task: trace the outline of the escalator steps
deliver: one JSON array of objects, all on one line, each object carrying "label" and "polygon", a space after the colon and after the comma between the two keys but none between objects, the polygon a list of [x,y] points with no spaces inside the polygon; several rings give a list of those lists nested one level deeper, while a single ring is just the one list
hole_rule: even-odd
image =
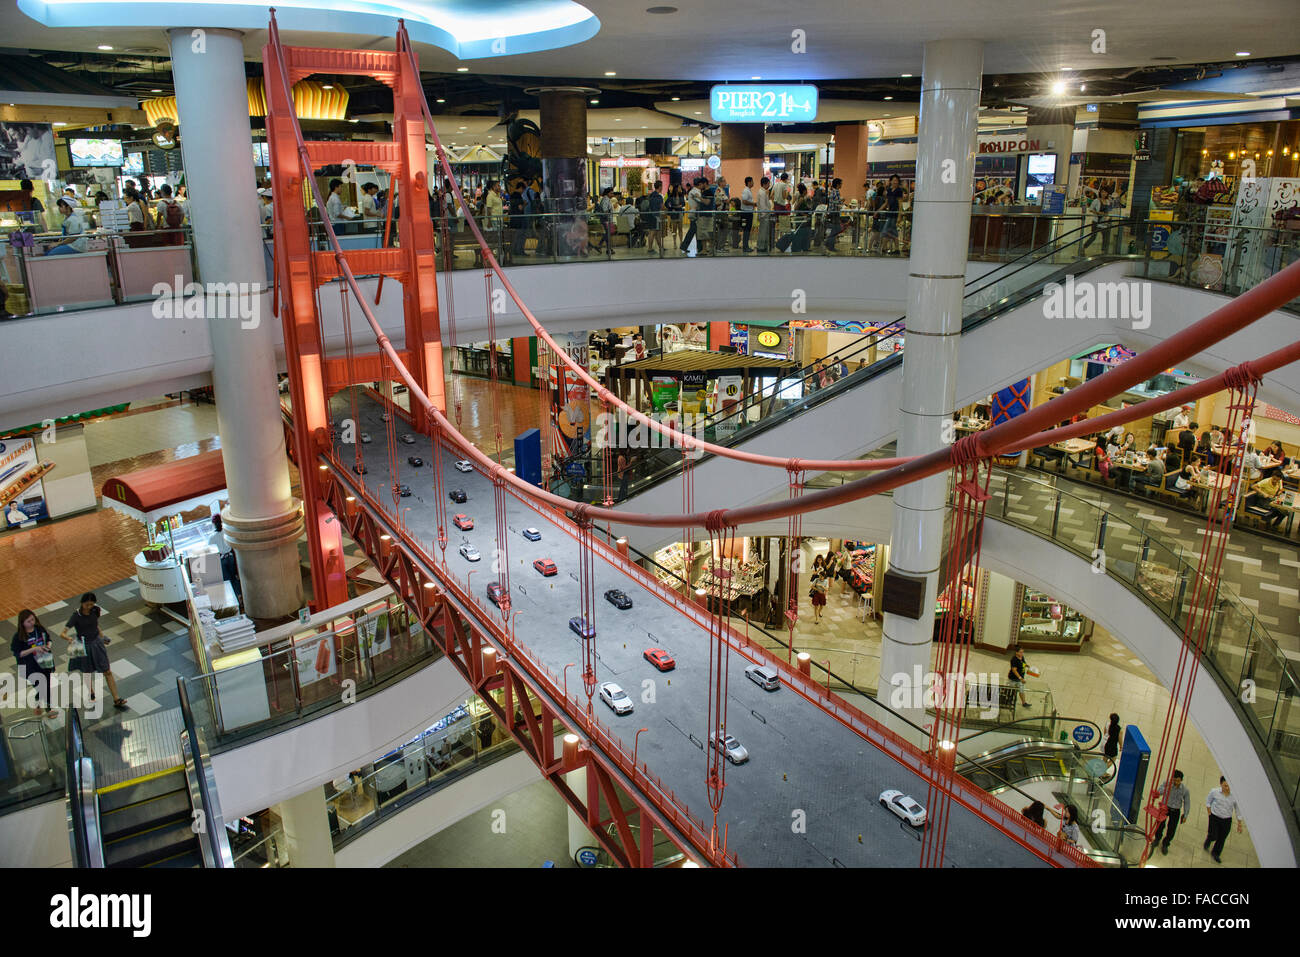
[{"label": "escalator steps", "polygon": [[150,776],[124,786],[100,792],[98,797],[105,863],[106,867],[201,867],[199,839],[192,829],[192,806],[183,768],[169,772]]}]

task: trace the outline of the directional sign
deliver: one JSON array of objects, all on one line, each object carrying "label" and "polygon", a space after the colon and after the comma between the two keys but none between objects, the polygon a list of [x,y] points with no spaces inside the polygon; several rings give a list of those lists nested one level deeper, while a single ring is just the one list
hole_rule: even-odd
[{"label": "directional sign", "polygon": [[1090,742],[1094,736],[1094,731],[1089,725],[1079,725],[1074,728],[1072,734],[1074,740],[1081,744],[1086,744]]},{"label": "directional sign", "polygon": [[713,86],[710,93],[711,119],[716,122],[788,123],[797,122],[812,122],[817,115],[818,93],[816,86],[796,84],[777,85],[765,84],[721,84]]},{"label": "directional sign", "polygon": [[578,851],[577,856],[577,860],[579,864],[585,867],[594,867],[597,863],[598,859],[597,852],[590,848],[583,848]]}]

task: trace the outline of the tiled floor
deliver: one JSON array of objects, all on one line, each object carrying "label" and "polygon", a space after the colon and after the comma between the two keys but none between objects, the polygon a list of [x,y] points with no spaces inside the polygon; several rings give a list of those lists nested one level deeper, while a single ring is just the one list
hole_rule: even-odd
[{"label": "tiled floor", "polygon": [[509,867],[539,867],[549,860],[558,868],[578,866],[568,852],[568,808],[548,781],[541,780],[495,802],[494,806],[475,813],[426,840],[394,859],[386,866],[400,868],[458,867],[492,868]]}]

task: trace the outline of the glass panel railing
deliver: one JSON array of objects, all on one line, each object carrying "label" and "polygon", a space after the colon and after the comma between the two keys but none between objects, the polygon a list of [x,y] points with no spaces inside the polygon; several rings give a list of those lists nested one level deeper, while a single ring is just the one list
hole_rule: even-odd
[{"label": "glass panel railing", "polygon": [[[1126,584],[1182,634],[1199,574],[1192,554],[1158,539],[1152,528],[1133,524],[1119,514],[1032,477],[1004,471],[1002,482],[990,483],[990,513],[1092,560],[1104,556],[1106,573]],[[1252,728],[1274,773],[1283,805],[1300,813],[1300,736],[1296,736],[1300,723],[1290,709],[1300,690],[1294,667],[1264,623],[1221,581],[1215,593],[1204,599],[1213,610],[1203,657],[1242,711],[1243,722]],[[1096,522],[1098,536],[1091,548],[1075,534],[1064,534],[1049,516],[1068,510],[1081,519],[1081,528]],[[1050,503],[1044,516],[1042,503]]]},{"label": "glass panel railing", "polygon": [[376,599],[384,605],[380,610],[360,610],[334,621],[329,628],[307,628],[285,639],[218,658],[215,670],[184,679],[196,727],[214,751],[224,750],[241,741],[275,732],[285,724],[345,708],[355,697],[342,694],[344,681],[359,696],[442,657],[442,651],[402,604],[392,597]]},{"label": "glass panel railing", "polygon": [[[905,319],[901,318],[861,337],[861,341],[792,372],[751,394],[735,407],[693,419],[690,431],[707,441],[731,447],[842,393],[899,364],[902,352],[893,348],[899,333],[905,334]],[[964,332],[1040,294],[1046,281],[1109,261],[1093,257],[1084,250],[1092,234],[1089,227],[1073,227],[1039,249],[1034,249],[967,284]],[[630,450],[620,446],[616,454],[626,456],[624,469],[610,485],[616,501],[629,497],[681,472],[682,450],[673,448]],[[604,497],[603,458],[597,448],[580,463],[587,481],[580,497],[594,502]],[[1102,233],[1123,231],[1128,224],[1118,222],[1102,227]]]},{"label": "glass panel railing", "polygon": [[[196,279],[197,271],[192,232],[188,225],[176,228],[122,233],[101,230],[68,237],[15,230],[0,236],[0,317],[15,318],[147,301],[160,302],[171,311],[165,315],[177,318],[190,314],[185,310],[186,287]],[[169,292],[161,298],[156,290],[164,286]]]},{"label": "glass panel railing", "polygon": [[61,797],[66,789],[66,763],[60,739],[62,735],[46,717],[25,717],[4,724],[0,731],[3,735],[5,774],[0,780],[0,814]]}]

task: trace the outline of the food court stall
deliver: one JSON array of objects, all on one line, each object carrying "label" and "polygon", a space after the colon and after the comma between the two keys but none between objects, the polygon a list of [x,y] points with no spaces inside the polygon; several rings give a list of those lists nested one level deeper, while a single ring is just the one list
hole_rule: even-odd
[{"label": "food court stall", "polygon": [[[142,599],[185,624],[189,622],[167,607],[185,602],[186,562],[194,559],[204,571],[201,578],[207,586],[221,582],[220,564],[215,547],[207,544],[214,531],[211,519],[227,492],[222,452],[215,450],[195,456],[109,478],[102,487],[102,503],[145,524],[149,541],[135,557],[134,563]],[[218,588],[213,596],[214,605],[223,606],[234,599],[228,588]],[[181,513],[206,507],[209,516],[186,524]]]}]

